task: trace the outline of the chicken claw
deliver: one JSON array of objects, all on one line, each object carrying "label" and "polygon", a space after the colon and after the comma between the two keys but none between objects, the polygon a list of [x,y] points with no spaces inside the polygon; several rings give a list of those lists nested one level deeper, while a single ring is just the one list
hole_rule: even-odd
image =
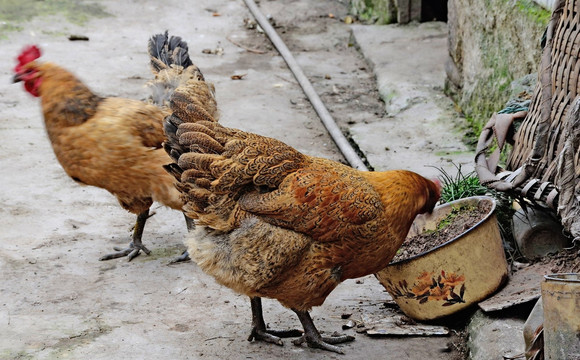
[{"label": "chicken claw", "polygon": [[139,255],[141,250],[148,255],[152,252],[143,245],[144,244],[139,244],[135,245],[132,241],[127,248],[114,247],[115,253],[107,254],[98,259],[101,261],[109,260],[121,257],[127,256],[127,260],[130,261]]},{"label": "chicken claw", "polygon": [[292,337],[296,337],[301,336],[302,333],[297,329],[285,330],[259,329],[254,326],[250,335],[248,338],[248,341],[263,341],[281,346],[283,346],[283,342],[280,338]]},{"label": "chicken claw", "polygon": [[306,342],[309,347],[313,348],[317,348],[342,354],[345,354],[340,347],[333,345],[348,342],[355,340],[355,336],[345,335],[326,337],[322,337],[316,328],[308,312],[304,311],[293,310],[297,315],[303,326],[305,333],[299,338],[292,341],[294,345],[300,345],[305,342]]},{"label": "chicken claw", "polygon": [[296,337],[302,336],[302,332],[296,329],[284,330],[279,330],[267,329],[263,317],[262,306],[260,297],[251,297],[252,319],[252,330],[250,336],[248,337],[248,341],[263,341],[275,344],[280,346],[284,346],[281,338]]},{"label": "chicken claw", "polygon": [[168,265],[172,265],[177,263],[190,261],[191,259],[187,250],[186,250],[182,252],[182,254],[172,259],[168,264]]},{"label": "chicken claw", "polygon": [[129,262],[134,258],[139,255],[140,251],[142,251],[148,255],[152,252],[143,245],[141,240],[144,228],[146,222],[149,217],[149,211],[148,209],[138,215],[137,219],[132,236],[133,240],[129,245],[129,247],[124,249],[118,247],[114,247],[114,250],[118,252],[105,255],[99,258],[100,261],[104,261],[126,256]]}]

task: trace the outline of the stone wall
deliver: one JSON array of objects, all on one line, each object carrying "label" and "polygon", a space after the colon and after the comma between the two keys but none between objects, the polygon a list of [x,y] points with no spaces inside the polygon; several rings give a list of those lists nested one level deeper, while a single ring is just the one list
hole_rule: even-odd
[{"label": "stone wall", "polygon": [[[550,16],[550,12],[535,2],[549,7],[553,0],[448,0],[447,3],[436,0],[422,0],[421,21],[444,20],[440,14],[446,5],[447,10],[449,58],[446,63],[447,80],[446,87],[448,94],[452,96],[471,124],[473,132],[471,139],[475,140],[481,128],[494,111],[501,110],[511,95],[510,85],[513,80],[537,71],[541,49],[541,39]],[[396,22],[400,5],[414,3],[416,0],[350,0],[352,13],[358,16],[361,21],[382,24]]]},{"label": "stone wall", "polygon": [[537,71],[540,58],[542,37],[551,13],[530,0],[448,0],[448,35],[449,58],[446,64],[447,80],[446,88],[469,120],[476,135],[494,111],[501,110],[510,96],[510,85],[513,80]]},{"label": "stone wall", "polygon": [[383,25],[393,23],[397,21],[397,9],[395,0],[351,0],[350,3],[351,13],[357,16],[362,21],[379,25]]}]

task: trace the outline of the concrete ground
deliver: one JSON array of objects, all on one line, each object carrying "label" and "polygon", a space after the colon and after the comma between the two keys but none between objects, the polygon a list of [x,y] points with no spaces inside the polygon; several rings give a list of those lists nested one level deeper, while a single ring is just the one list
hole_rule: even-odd
[{"label": "concrete ground", "polygon": [[[194,2],[142,1],[119,2],[102,0],[87,9],[81,7],[52,9],[49,15],[27,17],[15,22],[21,30],[8,31],[6,22],[1,29],[0,47],[4,56],[0,69],[0,165],[0,279],[0,359],[216,359],[339,358],[343,356],[296,346],[287,341],[284,347],[246,341],[251,324],[249,300],[214,282],[193,263],[167,266],[168,261],[182,251],[186,230],[181,214],[155,205],[156,214],[148,221],[143,241],[153,252],[129,262],[124,259],[98,262],[99,256],[128,243],[134,216],[121,209],[112,195],[101,189],[80,186],[69,179],[56,161],[44,130],[38,100],[25,93],[20,84],[10,84],[14,59],[25,44],[36,43],[44,50],[43,58],[68,68],[100,95],[143,99],[148,96],[144,85],[150,77],[145,43],[152,34],[167,30],[188,40],[192,59],[215,85],[223,124],[275,137],[306,153],[343,161],[286,65],[261,32],[245,27],[251,16],[242,1],[204,0]],[[408,168],[430,176],[437,175],[436,167],[453,168],[451,161],[468,165],[472,157],[460,144],[451,103],[442,95],[443,63],[438,62],[445,50],[444,25],[427,25],[428,37],[415,30],[407,41],[396,27],[384,41],[370,31],[387,31],[340,22],[347,13],[344,2],[299,0],[288,2],[262,0],[259,6],[276,21],[276,26],[340,126],[351,135],[375,169]],[[458,355],[449,344],[457,337],[371,338],[352,329],[342,330],[344,313],[359,321],[364,314],[376,317],[390,316],[384,304],[390,297],[372,276],[342,283],[312,315],[319,329],[328,333],[337,331],[355,335],[357,340],[342,347],[350,359],[395,358],[422,359],[455,359]],[[296,316],[273,300],[264,300],[265,319],[273,328],[299,327]],[[426,60],[412,65],[394,55],[417,42],[423,45],[412,49],[415,58]],[[68,41],[68,35],[88,35],[89,41]],[[403,73],[410,70],[430,75],[411,79]],[[222,55],[203,54],[203,49],[224,51]],[[232,81],[231,75],[244,75],[242,81]],[[420,63],[430,66],[421,71]]]}]

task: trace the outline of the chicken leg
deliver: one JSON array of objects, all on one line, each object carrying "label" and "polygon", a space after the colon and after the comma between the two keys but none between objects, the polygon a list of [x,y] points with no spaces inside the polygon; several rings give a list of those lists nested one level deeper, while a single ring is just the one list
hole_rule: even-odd
[{"label": "chicken leg", "polygon": [[283,346],[281,338],[294,337],[298,337],[302,335],[301,331],[296,329],[286,330],[279,330],[267,329],[264,323],[261,299],[260,297],[251,297],[252,321],[252,330],[250,336],[248,337],[248,341],[256,340],[256,341],[260,340],[278,345]]},{"label": "chicken leg", "polygon": [[304,328],[304,334],[299,339],[293,340],[293,344],[300,345],[305,342],[306,342],[309,347],[316,348],[343,354],[342,350],[333,344],[338,344],[352,341],[356,338],[349,335],[345,335],[326,337],[322,337],[316,328],[308,312],[306,311],[300,311],[292,309],[297,315]]},{"label": "chicken leg", "polygon": [[[184,250],[181,255],[178,256],[170,261],[168,265],[174,264],[176,263],[183,262],[191,260],[189,256],[188,250]],[[195,225],[194,220],[188,217],[184,214],[185,219],[188,232],[190,232],[194,230],[195,229]]]},{"label": "chicken leg", "polygon": [[113,249],[118,252],[105,255],[98,259],[101,261],[109,260],[121,257],[127,256],[129,262],[130,261],[137,256],[138,256],[141,250],[148,255],[152,252],[143,245],[141,240],[144,228],[146,222],[149,217],[149,208],[138,215],[137,218],[132,237],[132,241],[129,245],[129,247],[124,249],[117,247]]}]

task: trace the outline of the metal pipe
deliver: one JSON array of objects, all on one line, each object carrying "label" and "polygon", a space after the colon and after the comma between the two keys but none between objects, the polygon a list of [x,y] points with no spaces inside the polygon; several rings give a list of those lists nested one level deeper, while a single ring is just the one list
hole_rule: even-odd
[{"label": "metal pipe", "polygon": [[300,85],[332,138],[350,165],[358,170],[369,171],[364,163],[353,148],[336,123],[297,62],[283,41],[259,9],[253,0],[244,0],[248,8],[286,62],[288,66]]}]

